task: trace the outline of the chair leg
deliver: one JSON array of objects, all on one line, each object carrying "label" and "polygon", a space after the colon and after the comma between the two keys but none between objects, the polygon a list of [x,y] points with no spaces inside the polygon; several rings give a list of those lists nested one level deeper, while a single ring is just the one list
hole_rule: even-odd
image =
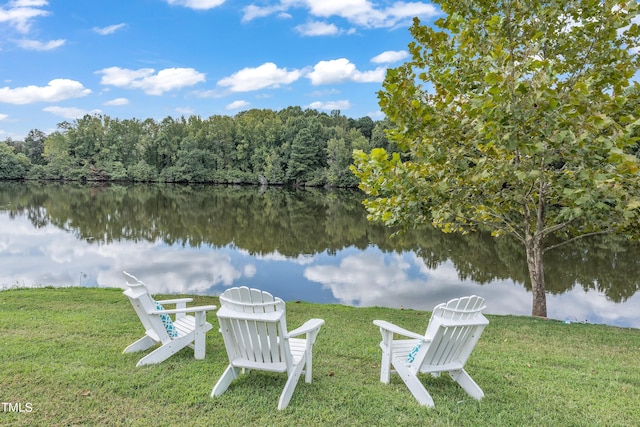
[{"label": "chair leg", "polygon": [[195,359],[203,360],[205,357],[206,331],[204,327],[205,321],[205,312],[196,312],[196,321],[194,333],[194,355]]},{"label": "chair leg", "polygon": [[305,367],[304,366],[305,374],[305,382],[307,383],[311,383],[312,381],[312,348],[308,348],[307,350],[307,354],[305,358],[306,359],[304,363]]},{"label": "chair leg", "polygon": [[284,409],[287,407],[295,389],[303,368],[305,358],[302,359],[294,368],[288,378],[283,391],[279,399],[278,406],[278,410]]},{"label": "chair leg", "polygon": [[185,347],[194,339],[190,334],[172,340],[164,344],[141,359],[136,366],[159,363],[165,360]]},{"label": "chair leg", "polygon": [[460,369],[462,370],[452,371],[449,372],[450,376],[472,397],[477,400],[481,400],[484,396],[484,394],[482,390],[468,374],[464,369]]},{"label": "chair leg", "polygon": [[380,381],[387,384],[390,382],[391,360],[390,347],[387,346],[381,343],[382,354],[381,365]]},{"label": "chair leg", "polygon": [[144,337],[138,340],[130,345],[124,349],[123,353],[128,353],[142,351],[147,349],[154,345],[156,342],[148,336],[146,334]]},{"label": "chair leg", "polygon": [[432,398],[417,376],[418,375],[400,361],[396,362],[394,359],[393,365],[400,377],[407,386],[409,390],[421,405],[430,407],[434,407],[434,403]]},{"label": "chair leg", "polygon": [[240,368],[236,368],[231,365],[229,365],[225,370],[223,374],[215,385],[212,390],[211,397],[216,397],[221,395],[225,392],[232,381],[239,376],[240,372]]}]

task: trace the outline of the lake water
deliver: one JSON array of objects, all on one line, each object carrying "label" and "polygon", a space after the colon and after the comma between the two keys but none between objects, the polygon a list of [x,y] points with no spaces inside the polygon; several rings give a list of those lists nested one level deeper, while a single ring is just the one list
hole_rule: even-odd
[{"label": "lake water", "polygon": [[[123,185],[97,186],[73,184],[0,182],[0,288],[42,286],[124,287],[123,269],[147,283],[153,293],[218,295],[229,287],[245,285],[266,290],[287,301],[304,300],[309,302],[431,310],[436,304],[461,295],[476,294],[486,297],[488,314],[530,315],[531,297],[523,249],[508,237],[496,240],[482,233],[468,236],[448,235],[427,227],[390,239],[390,229],[368,222],[358,191],[290,190],[275,188],[213,186]],[[611,237],[581,241],[547,253],[545,260],[549,318],[640,328],[640,246]]]}]

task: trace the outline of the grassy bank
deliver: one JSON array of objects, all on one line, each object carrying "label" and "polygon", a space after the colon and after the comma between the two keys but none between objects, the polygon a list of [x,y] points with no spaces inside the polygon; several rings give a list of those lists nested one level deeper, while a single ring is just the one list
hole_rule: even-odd
[{"label": "grassy bank", "polygon": [[[513,316],[488,316],[490,322],[467,365],[467,370],[485,392],[485,398],[478,403],[446,376],[436,379],[426,376],[421,377],[436,402],[433,410],[418,405],[397,375],[388,386],[379,382],[380,334],[371,321],[382,318],[416,331],[424,330],[430,315],[426,311],[362,308],[302,303],[287,303],[287,317],[290,330],[313,316],[326,319],[314,350],[313,384],[299,383],[288,408],[280,413],[275,406],[286,379],[284,375],[256,372],[235,381],[221,398],[210,399],[210,391],[228,362],[214,312],[208,316],[215,328],[207,336],[207,355],[204,361],[196,361],[188,348],[159,365],[135,368],[140,354],[121,354],[125,347],[143,335],[142,327],[127,299],[116,289],[62,289],[7,290],[0,293],[0,406],[0,425],[28,426],[39,425],[178,425],[257,426],[276,425],[317,426],[321,425],[368,426],[400,425],[469,426],[635,426],[640,425],[640,330],[560,322]],[[214,297],[196,297],[197,305],[219,304]],[[18,403],[23,412],[14,412]]]}]

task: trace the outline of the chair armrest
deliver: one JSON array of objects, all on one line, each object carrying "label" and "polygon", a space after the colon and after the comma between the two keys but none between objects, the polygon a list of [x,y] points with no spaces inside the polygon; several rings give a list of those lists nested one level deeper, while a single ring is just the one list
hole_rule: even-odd
[{"label": "chair armrest", "polygon": [[319,330],[320,328],[325,322],[323,319],[315,319],[315,318],[307,321],[301,326],[287,333],[287,337],[293,337],[309,333],[316,330]]},{"label": "chair armrest", "polygon": [[188,303],[193,301],[193,298],[181,298],[179,299],[160,300],[156,302],[163,304],[171,304]]},{"label": "chair armrest", "polygon": [[208,306],[202,306],[182,308],[177,309],[159,310],[154,310],[149,312],[148,314],[175,314],[180,313],[199,312],[203,312],[216,310],[217,306],[212,305]]},{"label": "chair armrest", "polygon": [[409,338],[418,339],[422,340],[427,341],[424,335],[421,335],[407,330],[389,322],[381,320],[374,320],[374,325],[378,326],[382,330],[404,336]]}]

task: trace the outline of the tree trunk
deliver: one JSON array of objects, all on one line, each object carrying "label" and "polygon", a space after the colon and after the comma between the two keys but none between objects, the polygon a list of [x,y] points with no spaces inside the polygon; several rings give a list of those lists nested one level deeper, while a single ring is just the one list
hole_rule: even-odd
[{"label": "tree trunk", "polygon": [[527,239],[525,244],[528,269],[532,287],[532,295],[533,299],[532,306],[532,316],[547,317],[546,294],[544,276],[543,251],[542,238],[538,235]]}]

